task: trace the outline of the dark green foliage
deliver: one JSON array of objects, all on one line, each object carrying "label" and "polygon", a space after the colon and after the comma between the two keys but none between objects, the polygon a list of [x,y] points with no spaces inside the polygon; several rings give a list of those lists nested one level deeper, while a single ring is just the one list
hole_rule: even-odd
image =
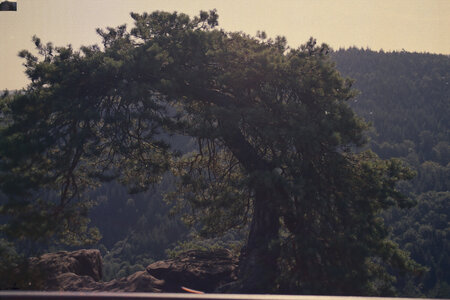
[{"label": "dark green foliage", "polygon": [[133,243],[127,240],[117,242],[109,251],[105,251],[102,253],[103,259],[103,281],[107,281],[118,278],[125,277],[139,271],[145,270],[145,267],[154,261],[151,254],[141,249],[137,250],[133,249]]},{"label": "dark green foliage", "polygon": [[170,215],[170,208],[162,199],[162,194],[167,190],[173,188],[172,180],[167,175],[157,187],[142,193],[130,195],[124,187],[114,183],[105,184],[89,195],[97,199],[99,203],[90,213],[90,217],[94,226],[98,227],[103,236],[97,247],[101,249],[104,256],[104,266],[105,270],[103,281],[118,277],[124,274],[128,275],[139,267],[143,269],[152,261],[164,259],[166,250],[175,246],[178,241],[184,239],[187,234],[188,230],[180,219]]},{"label": "dark green foliage", "polygon": [[367,121],[371,122],[376,130],[372,137],[374,150],[384,158],[393,157],[405,157],[411,152],[416,152],[419,162],[430,160],[439,160],[444,167],[448,162],[449,156],[445,156],[450,138],[448,127],[450,122],[448,101],[450,93],[450,57],[443,55],[422,54],[401,52],[387,53],[352,48],[335,52],[331,55],[336,62],[338,68],[344,75],[356,79],[354,87],[361,91],[360,95],[350,102],[353,109]]},{"label": "dark green foliage", "polygon": [[449,255],[450,251],[450,229],[449,225],[450,211],[450,192],[429,192],[417,196],[417,205],[406,213],[397,210],[393,210],[385,214],[386,221],[392,226],[392,234],[393,240],[403,246],[405,250],[411,253],[411,256],[414,260],[430,269],[423,277],[420,282],[410,281],[419,288],[414,295],[409,289],[408,282],[403,282],[404,287],[403,293],[407,296],[421,296],[425,295],[428,297],[447,298],[450,294],[450,259]]},{"label": "dark green foliage", "polygon": [[332,56],[339,69],[346,75],[356,79],[355,85],[362,93],[351,102],[352,107],[367,120],[374,124],[370,145],[373,150],[383,158],[398,157],[416,170],[417,176],[410,182],[402,182],[400,186],[401,190],[412,195],[418,204],[410,210],[401,210],[395,209],[384,214],[386,221],[393,228],[392,239],[404,249],[410,252],[413,259],[430,270],[419,279],[400,280],[397,285],[401,294],[405,296],[450,297],[448,266],[448,213],[449,171],[449,126],[450,64],[450,56],[412,53],[379,53],[368,50],[353,49],[336,51]]},{"label": "dark green foliage", "polygon": [[224,234],[214,238],[205,238],[200,235],[194,230],[190,232],[190,233],[186,240],[177,243],[177,245],[171,249],[167,249],[166,253],[169,258],[175,258],[189,250],[213,251],[216,249],[227,249],[231,251],[234,255],[239,256],[241,250],[244,245],[245,238],[248,234],[248,232],[244,230],[231,230]]},{"label": "dark green foliage", "polygon": [[0,237],[0,290],[11,290],[15,289],[28,290],[37,290],[42,288],[43,283],[42,281],[43,275],[40,270],[30,267],[27,257],[17,252],[17,251],[13,244]]},{"label": "dark green foliage", "polygon": [[161,114],[164,110],[150,91],[144,96],[136,92],[147,87],[131,83],[133,77],[127,75],[127,61],[133,57],[125,56],[127,46],[123,27],[117,34],[122,35],[121,42],[113,42],[112,37],[108,37],[108,47],[102,52],[97,46],[82,47],[81,51],[75,51],[70,47],[55,48],[51,43],[43,45],[37,36],[33,38],[42,60],[25,50],[19,54],[26,59],[27,74],[32,81],[27,90],[12,97],[5,97],[2,103],[5,120],[0,132],[0,188],[8,197],[8,201],[0,209],[1,213],[10,217],[10,222],[2,228],[6,234],[19,238],[29,237],[46,239],[56,238],[65,243],[89,242],[98,239],[98,235],[93,229],[87,230],[87,210],[92,204],[83,192],[105,180],[116,179],[126,184],[132,192],[140,191],[157,182],[162,174],[168,167],[168,145],[156,136],[165,122]]},{"label": "dark green foliage", "polygon": [[[344,102],[354,96],[349,82],[340,77],[326,56],[327,46],[318,47],[313,40],[298,49],[287,51],[284,38],[264,41],[241,34],[216,31],[178,30],[176,26],[168,35],[150,34],[154,30],[150,16],[141,16],[137,23],[139,35],[150,48],[163,45],[169,57],[162,76],[170,76],[170,88],[165,91],[186,113],[184,130],[199,140],[199,151],[183,158],[175,174],[181,177],[178,199],[198,211],[206,234],[222,232],[251,220],[248,240],[241,261],[241,290],[249,292],[278,291],[302,293],[320,293],[324,281],[332,293],[345,294],[378,293],[368,285],[374,279],[389,284],[383,269],[383,263],[403,270],[416,268],[395,245],[387,242],[387,232],[376,215],[383,209],[393,205],[406,206],[408,202],[394,188],[398,180],[411,178],[411,174],[396,161],[383,163],[371,154],[354,155],[349,149],[363,144],[362,132],[365,128]],[[294,269],[283,268],[283,258],[290,259],[296,255],[301,257]],[[347,254],[335,260],[329,255],[338,249],[349,250]],[[333,282],[330,269],[340,270],[339,282]],[[358,179],[361,174],[364,182],[372,180],[367,190],[356,188],[364,185]],[[352,243],[352,239],[364,232],[367,240]],[[309,269],[319,273],[309,282]],[[370,263],[376,271],[368,271]],[[300,264],[311,263],[306,269]],[[305,224],[314,224],[310,230]]]}]

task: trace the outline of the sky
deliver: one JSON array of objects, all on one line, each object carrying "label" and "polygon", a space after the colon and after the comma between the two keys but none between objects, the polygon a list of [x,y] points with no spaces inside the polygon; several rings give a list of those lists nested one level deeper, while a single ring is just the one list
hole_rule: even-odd
[{"label": "sky", "polygon": [[219,16],[219,26],[228,31],[241,31],[254,36],[258,30],[267,32],[268,37],[285,36],[290,46],[295,48],[306,42],[312,36],[320,43],[326,43],[334,49],[345,48],[353,46],[375,50],[394,51],[425,52],[450,55],[450,0],[17,0],[17,12],[0,11],[0,89],[21,89],[29,83],[24,73],[23,60],[16,56],[21,49],[33,50],[32,36],[37,35],[44,42],[51,42],[58,47],[70,44],[75,48],[85,45],[99,44],[100,40],[94,29],[98,28],[113,27],[127,23],[129,28],[133,25],[129,12],[175,11],[194,16],[201,10],[217,9]]}]

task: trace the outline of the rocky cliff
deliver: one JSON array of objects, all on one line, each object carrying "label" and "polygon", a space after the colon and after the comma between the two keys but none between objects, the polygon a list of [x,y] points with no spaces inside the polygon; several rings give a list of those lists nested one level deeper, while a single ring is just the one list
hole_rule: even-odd
[{"label": "rocky cliff", "polygon": [[30,268],[39,274],[40,287],[44,290],[79,291],[106,291],[129,292],[183,292],[182,287],[186,287],[207,292],[211,292],[223,285],[234,281],[238,260],[229,250],[221,249],[220,250],[208,251],[192,250],[181,254],[178,258],[155,262],[147,267],[146,270],[137,272],[129,276],[107,282],[102,282],[102,259],[99,250],[81,250],[70,252],[61,252],[45,254],[39,257],[30,259]]}]

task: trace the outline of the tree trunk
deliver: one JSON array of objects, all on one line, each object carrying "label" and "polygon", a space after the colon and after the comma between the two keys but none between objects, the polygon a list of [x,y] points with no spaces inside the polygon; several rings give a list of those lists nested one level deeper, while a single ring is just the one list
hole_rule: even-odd
[{"label": "tree trunk", "polygon": [[[230,287],[230,292],[263,293],[273,291],[277,274],[277,260],[279,253],[278,231],[280,226],[279,215],[279,204],[277,200],[285,196],[285,191],[274,182],[271,186],[256,182],[253,187],[255,194],[253,206],[253,215],[247,244],[241,253],[239,272],[239,283],[233,287]],[[236,123],[232,123],[227,119],[218,118],[221,129],[220,136],[225,144],[249,174],[257,174],[272,173],[274,167],[262,157],[258,153],[245,137]],[[220,91],[200,89],[187,85],[183,89],[191,92],[193,97],[218,106],[232,108],[236,101],[233,95],[221,93]]]},{"label": "tree trunk", "polygon": [[[241,253],[239,272],[239,277],[240,283],[235,287],[235,291],[249,293],[266,293],[273,290],[277,274],[277,259],[279,256],[279,251],[278,234],[280,225],[279,218],[279,208],[278,197],[285,195],[277,190],[277,182],[272,182],[269,186],[267,183],[255,181],[252,187],[255,194],[253,205],[253,214],[247,244],[244,248]],[[248,173],[255,173],[262,177],[267,177],[263,174],[272,173],[272,169],[271,164],[259,156],[257,152],[244,137],[238,128],[229,125],[227,134],[223,136],[225,142],[228,147],[244,167]]]},{"label": "tree trunk", "polygon": [[262,187],[258,187],[255,193],[254,210],[250,230],[246,247],[242,250],[239,269],[240,285],[241,292],[248,293],[266,293],[274,290],[277,273],[277,259],[279,256],[279,250],[278,233],[280,224],[277,210],[273,193],[270,188]]}]

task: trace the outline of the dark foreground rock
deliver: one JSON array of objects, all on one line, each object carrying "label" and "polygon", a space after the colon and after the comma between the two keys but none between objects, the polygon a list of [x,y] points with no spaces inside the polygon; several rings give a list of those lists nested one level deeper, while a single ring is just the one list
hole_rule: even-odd
[{"label": "dark foreground rock", "polygon": [[205,251],[193,250],[182,254],[176,259],[172,259],[156,262],[148,266],[146,270],[137,272],[129,276],[106,282],[101,282],[102,270],[102,260],[99,250],[81,250],[70,252],[61,252],[45,254],[38,258],[30,258],[30,268],[39,275],[40,289],[46,290],[75,291],[105,291],[128,292],[182,292],[182,286],[207,292],[211,292],[223,285],[236,280],[235,272],[237,265],[237,259],[227,250],[222,249],[213,251]]},{"label": "dark foreground rock", "polygon": [[190,288],[207,292],[211,292],[215,290],[220,286],[236,280],[235,271],[237,267],[238,260],[227,249],[218,249],[211,251],[206,251],[192,250],[184,253],[175,259],[171,259],[163,261],[159,261],[149,265],[146,269],[149,274],[157,278],[163,279],[166,283],[165,290],[173,292],[177,292],[180,286],[185,286]]},{"label": "dark foreground rock", "polygon": [[79,251],[68,252],[64,251],[53,253],[44,254],[38,258],[35,257],[30,259],[30,265],[35,268],[37,268],[42,272],[48,276],[66,273],[73,273],[80,276],[89,276],[95,281],[100,281],[102,277],[102,258],[99,250],[93,249],[88,250],[84,249]]},{"label": "dark foreground rock", "polygon": [[100,291],[123,292],[166,292],[164,289],[165,282],[154,277],[149,274],[145,271],[140,271],[126,277],[121,278],[99,284],[91,289],[93,291]]}]

